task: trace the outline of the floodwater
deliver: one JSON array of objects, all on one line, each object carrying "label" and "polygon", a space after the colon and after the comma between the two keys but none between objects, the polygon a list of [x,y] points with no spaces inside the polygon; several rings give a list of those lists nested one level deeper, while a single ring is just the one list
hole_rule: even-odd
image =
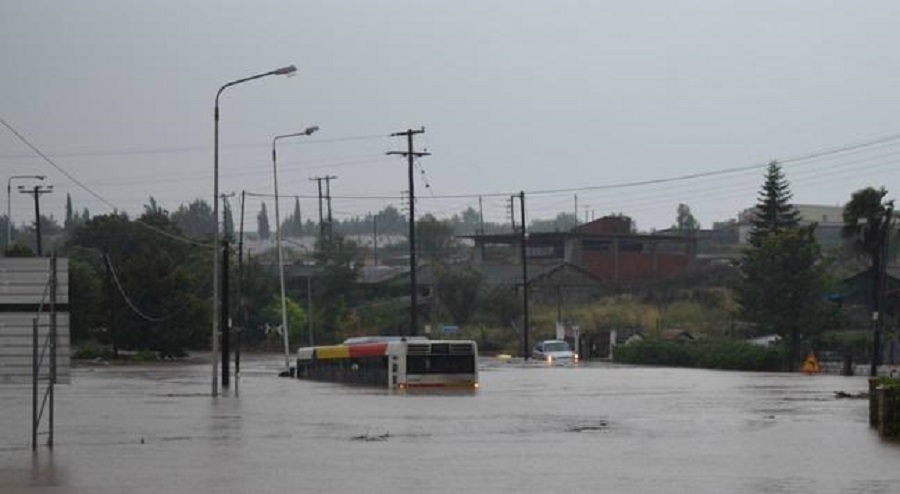
[{"label": "floodwater", "polygon": [[865,377],[816,376],[620,366],[588,363],[576,368],[556,368],[482,360],[481,389],[470,393],[391,393],[386,390],[275,377],[282,358],[275,355],[245,359],[239,394],[211,399],[208,364],[169,364],[133,367],[99,366],[73,369],[72,385],[57,387],[55,448],[30,449],[30,387],[0,388],[0,493],[282,493],[515,492],[710,493],[900,493],[900,444],[882,440],[868,425],[868,401],[834,398],[834,391],[858,392],[867,390]]}]

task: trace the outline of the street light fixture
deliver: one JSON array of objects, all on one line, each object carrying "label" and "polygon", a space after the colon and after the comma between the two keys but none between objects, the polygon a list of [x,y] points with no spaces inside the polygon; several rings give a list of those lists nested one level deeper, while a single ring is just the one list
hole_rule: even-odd
[{"label": "street light fixture", "polygon": [[281,304],[282,328],[285,357],[285,368],[288,372],[290,368],[289,353],[289,344],[287,312],[282,239],[282,228],[280,220],[279,205],[279,198],[277,172],[277,161],[276,144],[278,140],[291,137],[308,136],[319,130],[319,126],[309,126],[302,132],[280,135],[273,138],[272,145],[272,158],[274,182],[276,234],[277,252],[279,268],[280,282]]},{"label": "street light fixture", "polygon": [[297,68],[291,65],[226,83],[218,89],[215,99],[214,124],[214,179],[213,202],[214,223],[213,270],[213,306],[212,339],[212,396],[218,396],[217,356],[218,352],[218,335],[220,331],[219,308],[220,287],[219,282],[219,245],[220,239],[218,221],[219,221],[218,206],[219,189],[218,185],[219,155],[219,100],[222,93],[226,88],[245,82],[273,75],[291,75],[295,73]]},{"label": "street light fixture", "polygon": [[7,190],[8,201],[7,202],[7,250],[11,247],[12,222],[11,215],[11,184],[14,179],[29,179],[44,180],[46,176],[40,175],[14,175],[9,177],[8,181]]}]

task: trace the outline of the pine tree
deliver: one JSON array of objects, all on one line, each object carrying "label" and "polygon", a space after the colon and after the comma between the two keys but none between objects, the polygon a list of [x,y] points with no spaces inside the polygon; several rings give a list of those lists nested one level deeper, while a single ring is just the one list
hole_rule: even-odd
[{"label": "pine tree", "polygon": [[771,161],[768,166],[765,183],[759,193],[758,201],[755,207],[749,239],[750,244],[758,247],[764,238],[772,234],[788,229],[796,228],[799,224],[798,213],[791,203],[792,194],[780,164],[776,161]]}]

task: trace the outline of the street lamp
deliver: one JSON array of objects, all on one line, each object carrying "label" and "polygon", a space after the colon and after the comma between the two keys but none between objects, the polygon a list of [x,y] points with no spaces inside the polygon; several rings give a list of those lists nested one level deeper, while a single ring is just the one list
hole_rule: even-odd
[{"label": "street lamp", "polygon": [[12,222],[11,215],[11,184],[14,179],[29,179],[44,180],[46,176],[40,175],[14,175],[9,177],[7,188],[8,201],[7,208],[7,250],[11,247]]},{"label": "street lamp", "polygon": [[218,250],[220,240],[218,223],[219,219],[218,210],[218,203],[219,191],[218,187],[219,153],[219,100],[222,93],[226,88],[245,82],[273,75],[293,75],[296,71],[294,64],[267,72],[229,82],[218,88],[215,99],[214,124],[214,180],[213,203],[214,222],[213,267],[213,306],[212,339],[212,394],[215,398],[218,394],[217,379],[218,381],[217,368],[218,338],[220,322],[219,317],[219,254]]},{"label": "street lamp", "polygon": [[279,268],[280,282],[281,304],[282,328],[285,357],[285,369],[290,370],[289,351],[289,344],[285,281],[284,272],[282,237],[282,228],[280,220],[279,207],[279,198],[277,174],[277,163],[276,144],[278,140],[291,137],[308,136],[319,130],[319,126],[309,126],[302,132],[280,135],[273,138],[272,145],[272,157],[274,184],[274,191],[277,252]]}]

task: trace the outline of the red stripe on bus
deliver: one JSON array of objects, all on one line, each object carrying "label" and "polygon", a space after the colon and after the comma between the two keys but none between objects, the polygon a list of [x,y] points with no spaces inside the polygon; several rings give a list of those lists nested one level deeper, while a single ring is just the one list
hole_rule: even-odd
[{"label": "red stripe on bus", "polygon": [[371,343],[351,345],[349,347],[350,357],[382,356],[386,355],[387,343],[379,342],[381,343]]}]

